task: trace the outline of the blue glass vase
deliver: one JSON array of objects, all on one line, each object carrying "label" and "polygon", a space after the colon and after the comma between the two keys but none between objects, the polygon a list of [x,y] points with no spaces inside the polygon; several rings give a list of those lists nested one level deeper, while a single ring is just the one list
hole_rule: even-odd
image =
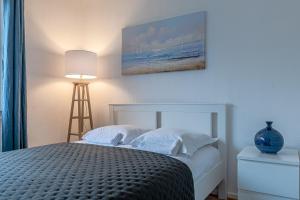
[{"label": "blue glass vase", "polygon": [[263,153],[275,154],[281,150],[284,144],[284,139],[282,135],[276,130],[272,128],[272,123],[274,122],[268,121],[267,122],[267,127],[259,131],[255,136],[254,141],[257,148]]}]

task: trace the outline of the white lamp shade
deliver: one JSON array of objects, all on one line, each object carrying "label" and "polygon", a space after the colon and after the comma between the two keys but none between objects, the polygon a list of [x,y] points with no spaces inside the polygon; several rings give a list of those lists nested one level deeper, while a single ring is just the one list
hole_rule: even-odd
[{"label": "white lamp shade", "polygon": [[65,77],[69,78],[80,79],[91,79],[96,78],[97,70],[97,54],[89,51],[81,50],[70,50],[65,53]]}]

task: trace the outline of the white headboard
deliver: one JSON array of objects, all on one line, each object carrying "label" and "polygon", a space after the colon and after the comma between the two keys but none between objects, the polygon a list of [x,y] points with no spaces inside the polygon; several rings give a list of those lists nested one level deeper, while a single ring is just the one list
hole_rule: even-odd
[{"label": "white headboard", "polygon": [[110,124],[132,124],[144,128],[153,129],[163,127],[183,129],[195,133],[204,133],[219,138],[219,142],[218,147],[225,162],[227,159],[227,150],[226,119],[226,105],[222,104],[109,104],[110,112]]}]

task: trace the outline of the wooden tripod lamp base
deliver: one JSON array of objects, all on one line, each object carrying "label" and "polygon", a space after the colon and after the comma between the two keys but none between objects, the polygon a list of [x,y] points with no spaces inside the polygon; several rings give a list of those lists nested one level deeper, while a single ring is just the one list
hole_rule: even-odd
[{"label": "wooden tripod lamp base", "polygon": [[[90,99],[88,83],[86,82],[74,82],[72,99],[70,117],[69,122],[68,133],[67,142],[71,142],[70,141],[71,136],[77,136],[79,140],[80,140],[84,132],[85,122],[89,121],[90,129],[93,129],[93,123],[92,116]],[[73,120],[77,120],[78,130],[74,132],[72,131]],[[77,105],[77,110],[76,108]]]}]

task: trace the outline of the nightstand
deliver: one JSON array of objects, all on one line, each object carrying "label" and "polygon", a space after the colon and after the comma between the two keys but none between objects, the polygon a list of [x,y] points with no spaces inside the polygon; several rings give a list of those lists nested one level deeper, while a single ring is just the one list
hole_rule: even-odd
[{"label": "nightstand", "polygon": [[255,146],[245,148],[237,155],[238,163],[238,200],[284,200],[299,199],[299,157],[297,149],[283,149],[277,154],[262,154]]}]

